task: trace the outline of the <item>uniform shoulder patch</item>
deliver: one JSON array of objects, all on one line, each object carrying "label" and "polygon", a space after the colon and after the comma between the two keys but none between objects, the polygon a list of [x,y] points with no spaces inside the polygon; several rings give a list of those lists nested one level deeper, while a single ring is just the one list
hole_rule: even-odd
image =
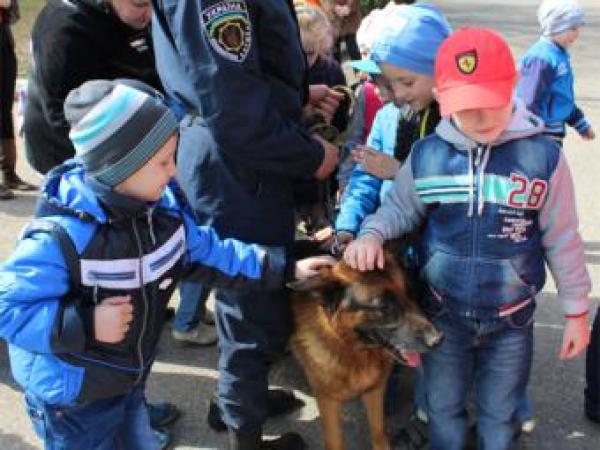
[{"label": "uniform shoulder patch", "polygon": [[250,50],[252,39],[252,29],[247,6],[245,0],[223,0],[214,3],[202,10],[201,15],[201,21],[211,45],[217,53],[228,60],[240,63],[245,60]]}]

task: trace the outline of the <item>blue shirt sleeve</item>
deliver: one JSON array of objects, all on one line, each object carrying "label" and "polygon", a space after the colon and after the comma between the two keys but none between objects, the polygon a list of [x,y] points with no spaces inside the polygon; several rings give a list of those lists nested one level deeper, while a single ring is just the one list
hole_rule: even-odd
[{"label": "blue shirt sleeve", "polygon": [[[379,195],[383,181],[377,178],[363,170],[361,165],[357,164],[351,173],[349,181],[341,203],[339,215],[336,219],[336,231],[345,231],[355,234],[359,231],[360,226],[365,217],[375,211],[379,204]],[[383,150],[383,133],[381,121],[383,115],[378,113],[372,127],[367,143],[368,146],[380,151]]]},{"label": "blue shirt sleeve", "polygon": [[282,289],[285,281],[291,277],[291,267],[284,248],[263,246],[255,244],[247,244],[235,239],[220,239],[215,230],[208,226],[199,226],[193,218],[184,211],[184,224],[186,231],[188,262],[193,268],[193,278],[213,286],[233,288],[272,289]]}]

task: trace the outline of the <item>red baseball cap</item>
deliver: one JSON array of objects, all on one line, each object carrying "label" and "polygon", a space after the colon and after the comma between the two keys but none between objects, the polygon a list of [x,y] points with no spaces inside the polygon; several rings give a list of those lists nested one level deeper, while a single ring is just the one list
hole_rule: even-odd
[{"label": "red baseball cap", "polygon": [[509,103],[512,99],[514,84],[517,74],[514,58],[508,45],[500,35],[492,30],[484,28],[463,28],[450,35],[442,44],[437,53],[435,63],[435,81],[441,115],[446,117],[453,113],[468,109],[499,108]]}]

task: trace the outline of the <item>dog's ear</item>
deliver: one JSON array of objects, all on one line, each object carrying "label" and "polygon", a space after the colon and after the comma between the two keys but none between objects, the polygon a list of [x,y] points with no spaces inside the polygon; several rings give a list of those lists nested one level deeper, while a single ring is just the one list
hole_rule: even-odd
[{"label": "dog's ear", "polygon": [[304,292],[317,291],[333,285],[337,282],[332,275],[331,267],[321,267],[317,275],[306,279],[293,281],[286,283],[287,287],[295,291]]}]

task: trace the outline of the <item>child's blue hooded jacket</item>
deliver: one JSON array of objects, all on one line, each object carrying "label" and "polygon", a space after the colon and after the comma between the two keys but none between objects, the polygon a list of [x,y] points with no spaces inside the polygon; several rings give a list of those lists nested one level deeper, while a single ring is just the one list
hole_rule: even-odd
[{"label": "child's blue hooded jacket", "polygon": [[[220,240],[211,228],[197,226],[175,182],[170,184],[159,201],[151,205],[117,194],[87,178],[82,168],[74,163],[66,163],[50,174],[44,187],[42,201],[47,209],[56,212],[46,218],[61,225],[71,239],[79,255],[80,280],[72,280],[60,246],[50,233],[38,232],[25,235],[10,258],[0,268],[0,336],[8,341],[12,372],[17,382],[28,392],[48,403],[65,405],[123,394],[145,380],[154,358],[167,304],[184,270],[190,267],[203,282],[248,288],[282,287],[286,266],[283,250],[244,244],[232,239]],[[133,306],[133,319],[123,341],[114,344],[99,342],[93,336],[93,308],[107,297],[129,295]],[[79,288],[70,289],[71,282]]]}]

